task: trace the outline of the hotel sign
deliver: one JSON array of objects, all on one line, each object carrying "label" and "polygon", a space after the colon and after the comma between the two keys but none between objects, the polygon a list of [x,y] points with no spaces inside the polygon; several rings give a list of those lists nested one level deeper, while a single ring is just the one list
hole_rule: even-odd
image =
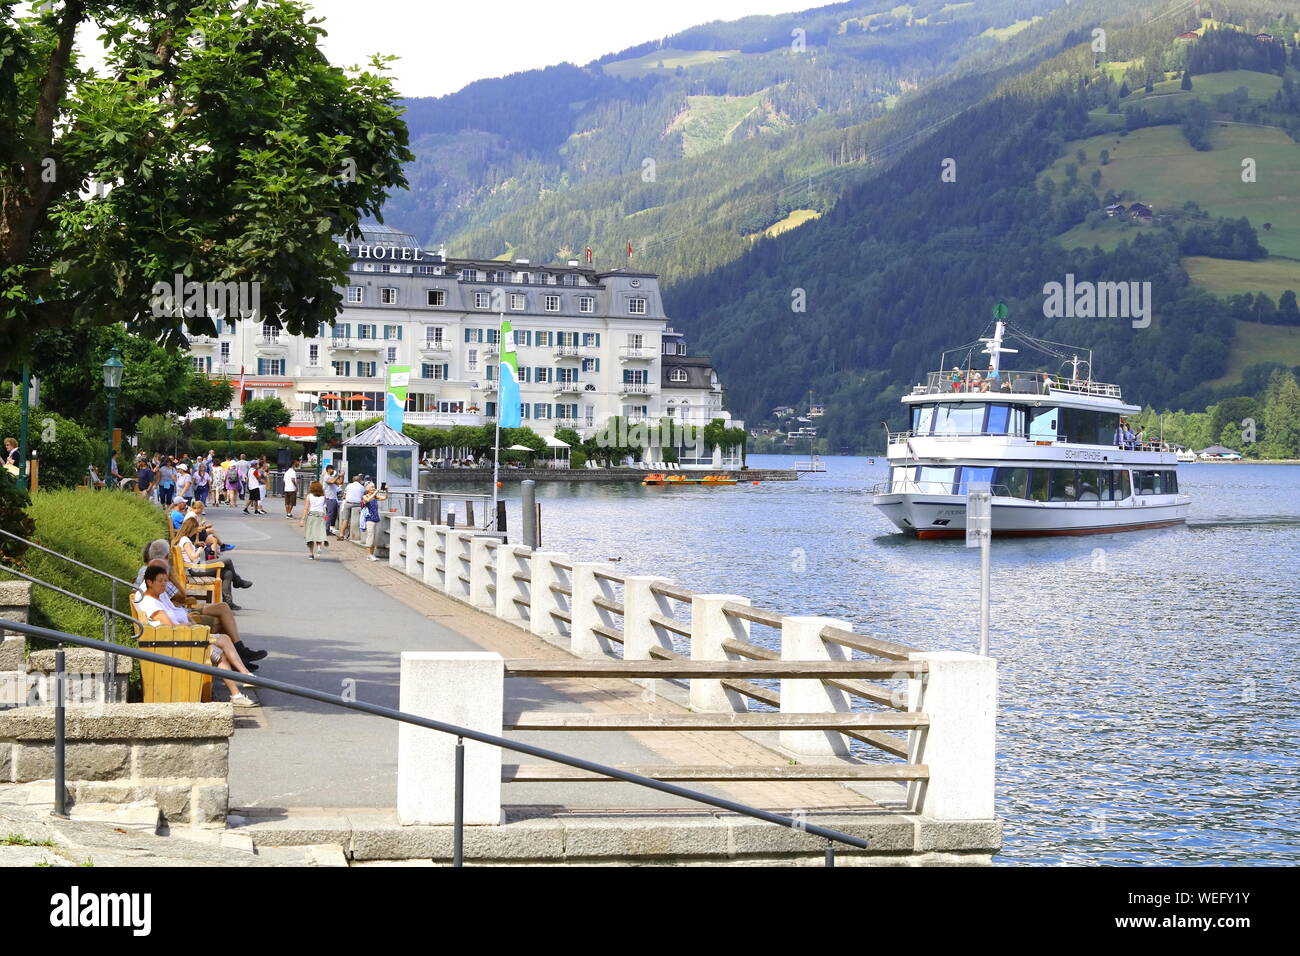
[{"label": "hotel sign", "polygon": [[365,259],[399,261],[426,261],[426,257],[421,248],[408,246],[359,244],[338,243],[340,250],[350,257],[357,259]]}]

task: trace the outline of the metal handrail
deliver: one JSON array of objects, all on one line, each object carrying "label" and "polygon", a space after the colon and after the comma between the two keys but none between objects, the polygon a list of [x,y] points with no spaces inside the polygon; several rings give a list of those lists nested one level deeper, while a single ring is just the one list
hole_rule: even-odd
[{"label": "metal handrail", "polygon": [[[138,639],[143,632],[143,627],[136,619],[113,608],[108,607],[83,596],[74,593],[4,564],[0,564],[0,572],[16,575],[30,582],[44,587],[93,607],[107,614],[114,615],[131,623],[136,632],[133,636]],[[6,621],[3,629],[8,629],[11,622]]]},{"label": "metal handrail", "polygon": [[0,533],[8,537],[22,542],[26,545],[34,548],[73,564],[85,570],[90,571],[115,582],[123,584],[134,590],[136,586],[133,582],[129,582],[86,564],[61,553],[54,551],[39,544],[0,528]]},{"label": "metal handrail", "polygon": [[[463,740],[468,739],[565,765],[771,823],[806,832],[826,839],[826,865],[834,866],[834,842],[861,849],[869,849],[868,841],[842,832],[602,764],[476,730],[374,704],[342,698],[313,689],[251,674],[238,674],[240,682],[457,736],[453,865],[462,865],[463,829]],[[23,623],[6,621],[5,628],[46,640],[67,643],[204,674],[218,679],[231,679],[231,671]],[[63,653],[61,646],[56,652],[55,774],[55,814],[66,816],[66,795],[63,785],[65,740],[64,736]]]}]

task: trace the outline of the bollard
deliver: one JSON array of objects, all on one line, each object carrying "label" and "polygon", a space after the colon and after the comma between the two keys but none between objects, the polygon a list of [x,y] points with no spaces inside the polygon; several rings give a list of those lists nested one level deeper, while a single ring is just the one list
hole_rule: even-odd
[{"label": "bollard", "polygon": [[[714,661],[740,660],[739,656],[722,648],[723,641],[733,639],[747,642],[749,637],[749,621],[727,615],[721,610],[725,603],[751,604],[748,598],[732,595],[706,595],[694,594],[691,603],[691,660],[696,661]],[[690,705],[693,710],[705,712],[744,712],[748,710],[747,699],[742,695],[723,687],[720,680],[693,678],[690,682]]]},{"label": "bollard", "polygon": [[521,482],[521,542],[524,546],[535,549],[539,546],[537,516],[536,491],[536,482],[532,479],[526,479]]},{"label": "bollard", "polygon": [[498,500],[497,506],[494,530],[501,533],[504,537],[508,530],[507,525],[507,519],[506,502],[503,500]]},{"label": "bollard", "polygon": [[[846,661],[851,659],[848,649],[824,640],[821,636],[822,629],[828,626],[852,631],[851,622],[820,616],[795,616],[782,618],[781,635],[781,660],[801,662]],[[831,687],[820,679],[784,679],[780,680],[780,709],[782,713],[828,713],[847,712],[851,710],[847,693]],[[783,731],[778,732],[780,745],[793,754],[813,756],[847,756],[849,752],[846,737],[835,731]]]}]

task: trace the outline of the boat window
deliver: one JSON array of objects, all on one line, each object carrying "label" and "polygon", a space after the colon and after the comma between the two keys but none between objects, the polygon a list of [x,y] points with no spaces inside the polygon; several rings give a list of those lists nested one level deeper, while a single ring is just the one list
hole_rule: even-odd
[{"label": "boat window", "polygon": [[927,435],[931,433],[934,415],[934,404],[929,404],[913,407],[912,428],[913,433],[917,435]]},{"label": "boat window", "polygon": [[960,471],[960,475],[957,490],[957,494],[966,494],[972,490],[985,490],[992,485],[994,469],[990,467],[981,467],[963,466]]},{"label": "boat window", "polygon": [[964,435],[981,433],[983,425],[984,405],[977,403],[943,403],[936,406],[936,411],[932,433],[936,435]]},{"label": "boat window", "polygon": [[1042,408],[1040,409],[1031,409],[1031,420],[1029,428],[1029,439],[1034,440],[1055,440],[1057,436],[1057,417],[1059,409],[1055,408]]},{"label": "boat window", "polygon": [[993,482],[998,494],[1009,497],[1022,498],[1028,498],[1029,478],[1030,469],[1025,468],[996,468]]},{"label": "boat window", "polygon": [[1049,501],[1073,501],[1078,499],[1078,486],[1075,472],[1071,469],[1048,469],[1050,478],[1049,489]]},{"label": "boat window", "polygon": [[1058,430],[1061,441],[1086,444],[1115,445],[1115,433],[1118,426],[1119,417],[1118,413],[1101,412],[1090,410],[1064,407],[1059,409],[1060,415],[1060,426]]},{"label": "boat window", "polygon": [[1176,471],[1171,470],[1164,472],[1164,486],[1166,494],[1174,494],[1178,492],[1178,483]]},{"label": "boat window", "polygon": [[1133,476],[1136,494],[1141,495],[1149,495],[1157,493],[1155,484],[1157,472],[1144,470],[1138,471],[1134,470]]},{"label": "boat window", "polygon": [[952,488],[955,481],[957,469],[953,467],[920,466],[919,470],[918,483],[920,491],[924,493],[945,494],[951,493]]},{"label": "boat window", "polygon": [[1047,501],[1049,497],[1049,469],[1031,469],[1030,474],[1029,499],[1037,501]]},{"label": "boat window", "polygon": [[[1102,500],[1101,490],[1104,474],[1098,470],[1087,469],[1077,471],[1078,501],[1097,501]],[[1108,498],[1109,492],[1107,482],[1106,486]]]},{"label": "boat window", "polygon": [[1127,500],[1131,495],[1131,484],[1129,470],[1123,470],[1116,473],[1114,485],[1115,489],[1115,500]]},{"label": "boat window", "polygon": [[988,406],[986,432],[990,434],[1002,435],[1007,434],[1007,429],[1009,410],[1008,405],[992,404]]}]

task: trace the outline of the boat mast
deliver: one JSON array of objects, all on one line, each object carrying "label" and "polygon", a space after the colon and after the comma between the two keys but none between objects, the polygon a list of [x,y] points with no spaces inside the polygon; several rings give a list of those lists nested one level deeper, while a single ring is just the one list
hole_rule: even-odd
[{"label": "boat mast", "polygon": [[1002,347],[1004,332],[1004,323],[1000,320],[995,323],[995,330],[992,338],[980,338],[981,342],[985,343],[985,347],[982,351],[990,356],[989,366],[992,371],[1000,371],[1000,354],[1015,354],[1019,350]]}]

